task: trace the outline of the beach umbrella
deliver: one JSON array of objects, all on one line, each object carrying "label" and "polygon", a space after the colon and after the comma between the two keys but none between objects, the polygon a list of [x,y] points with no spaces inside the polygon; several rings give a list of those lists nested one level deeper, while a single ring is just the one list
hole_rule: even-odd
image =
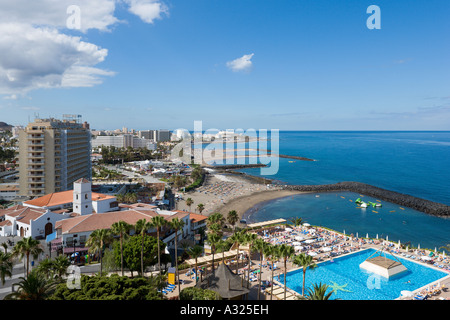
[{"label": "beach umbrella", "polygon": [[420,251],[420,244],[418,244],[418,248]]},{"label": "beach umbrella", "polygon": [[356,234],[356,238],[358,238],[358,231]]},{"label": "beach umbrella", "polygon": [[398,243],[398,247],[400,250],[400,246],[401,244],[399,239]]},{"label": "beach umbrella", "polygon": [[303,226],[308,227],[311,225],[308,223],[303,223]]},{"label": "beach umbrella", "polygon": [[369,238],[368,233],[366,233],[366,238]]},{"label": "beach umbrella", "polygon": [[388,234],[386,237],[386,241],[388,241]]},{"label": "beach umbrella", "polygon": [[376,238],[377,240],[379,238],[377,233]]},{"label": "beach umbrella", "polygon": [[284,231],[289,232],[293,230],[293,229],[288,227],[284,229],[286,230]]}]

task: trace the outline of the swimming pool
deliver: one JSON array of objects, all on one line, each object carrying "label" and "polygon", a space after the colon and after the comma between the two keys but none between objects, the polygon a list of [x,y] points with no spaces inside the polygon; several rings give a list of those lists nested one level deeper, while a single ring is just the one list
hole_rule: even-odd
[{"label": "swimming pool", "polygon": [[[327,284],[334,292],[330,299],[355,300],[392,300],[400,297],[402,290],[413,291],[445,277],[449,274],[397,256],[393,257],[392,255],[386,253],[386,257],[393,259],[398,259],[408,270],[389,279],[389,280],[360,268],[359,265],[377,251],[371,248],[337,258],[334,258],[333,262],[327,261],[319,264],[315,270],[306,270],[305,295],[308,288],[312,288],[312,284]],[[299,293],[302,293],[303,274],[301,268],[287,273],[286,283],[287,287]],[[284,273],[278,278],[282,284],[284,280]]]}]

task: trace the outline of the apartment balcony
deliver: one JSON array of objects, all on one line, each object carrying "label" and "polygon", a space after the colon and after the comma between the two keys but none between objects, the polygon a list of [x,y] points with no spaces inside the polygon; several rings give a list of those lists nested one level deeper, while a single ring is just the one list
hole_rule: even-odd
[{"label": "apartment balcony", "polygon": [[27,176],[32,178],[34,177],[38,178],[39,177],[45,177],[45,175],[43,171],[40,172],[42,173],[30,173],[32,172],[27,173]]},{"label": "apartment balcony", "polygon": [[33,184],[29,184],[28,187],[28,188],[30,191],[41,192],[41,193],[45,191],[44,190],[45,187],[41,185],[39,186],[37,186]]},{"label": "apartment balcony", "polygon": [[28,153],[28,158],[33,159],[43,159],[44,157],[44,153],[40,153],[36,152],[37,153]]},{"label": "apartment balcony", "polygon": [[30,135],[30,133],[27,137],[28,140],[44,140],[44,135]]},{"label": "apartment balcony", "polygon": [[35,180],[30,178],[28,179],[28,183],[34,184],[38,184],[45,183],[45,178],[40,178],[39,180]]},{"label": "apartment balcony", "polygon": [[28,191],[27,195],[30,196],[38,196],[45,195],[45,194],[44,190],[37,190],[33,191]]},{"label": "apartment balcony", "polygon": [[27,162],[28,164],[37,165],[45,164],[45,161],[43,160],[35,160],[29,159]]}]

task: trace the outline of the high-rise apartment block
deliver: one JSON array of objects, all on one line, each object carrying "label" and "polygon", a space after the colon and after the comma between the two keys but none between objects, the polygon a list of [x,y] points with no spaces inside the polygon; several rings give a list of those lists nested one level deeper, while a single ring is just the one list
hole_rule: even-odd
[{"label": "high-rise apartment block", "polygon": [[75,181],[81,178],[91,179],[90,142],[91,138],[88,124],[80,122],[80,116],[65,115],[63,120],[53,119],[37,119],[33,122],[28,124],[24,129],[19,131],[19,175],[20,195],[27,196],[38,196],[72,189]]},{"label": "high-rise apartment block", "polygon": [[141,130],[143,131],[139,131],[139,137],[147,139],[151,139],[158,142],[162,142],[171,141],[171,134],[172,134],[170,130]]}]

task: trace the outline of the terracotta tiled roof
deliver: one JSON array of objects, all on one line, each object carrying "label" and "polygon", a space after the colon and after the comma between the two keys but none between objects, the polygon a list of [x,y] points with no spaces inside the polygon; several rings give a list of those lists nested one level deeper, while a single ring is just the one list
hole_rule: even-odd
[{"label": "terracotta tiled roof", "polygon": [[5,226],[11,226],[12,224],[10,220],[5,220],[1,222],[0,223],[0,227]]},{"label": "terracotta tiled roof", "polygon": [[55,225],[55,229],[61,229],[62,234],[69,233],[76,233],[93,231],[97,229],[110,229],[113,223],[120,221],[124,221],[131,225],[135,225],[138,220],[144,219],[150,221],[155,216],[163,216],[167,221],[171,221],[175,217],[181,218],[186,216],[188,213],[178,213],[171,215],[167,215],[159,214],[155,211],[146,209],[141,210],[131,209],[133,210],[118,211],[96,214],[92,214],[79,216],[58,221]]},{"label": "terracotta tiled roof", "polygon": [[31,220],[34,220],[38,218],[47,212],[47,209],[45,209],[33,208],[20,205],[17,205],[8,209],[0,210],[0,216],[5,215],[7,215],[11,217],[15,217],[18,222],[29,224]]},{"label": "terracotta tiled roof", "polygon": [[[73,190],[64,191],[48,194],[44,196],[34,199],[23,202],[29,205],[40,207],[51,207],[74,202],[73,201]],[[99,201],[116,198],[116,197],[103,194],[92,192],[92,201]]]},{"label": "terracotta tiled roof", "polygon": [[179,210],[175,210],[175,212],[185,213],[186,214],[190,214],[190,220],[195,223],[198,222],[202,221],[207,219],[208,217],[203,215],[190,212],[183,211]]}]

